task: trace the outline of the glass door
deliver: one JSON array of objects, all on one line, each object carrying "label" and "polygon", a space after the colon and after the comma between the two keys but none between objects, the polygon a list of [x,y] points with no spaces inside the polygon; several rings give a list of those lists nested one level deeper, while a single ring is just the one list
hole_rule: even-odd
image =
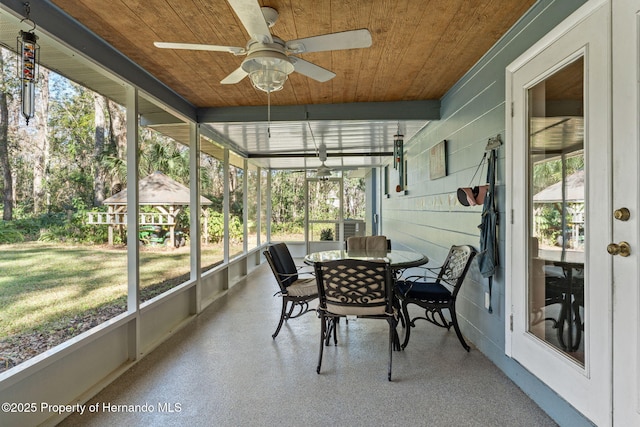
[{"label": "glass door", "polygon": [[606,250],[611,238],[612,213],[610,81],[609,3],[597,0],[588,2],[546,37],[507,68],[507,103],[512,110],[508,120],[507,158],[509,173],[507,181],[509,223],[507,227],[507,309],[506,352],[598,426],[611,425],[612,366],[611,350],[612,306],[612,261]]},{"label": "glass door", "polygon": [[527,152],[528,161],[527,192],[529,243],[528,268],[528,331],[584,368],[584,334],[585,330],[584,281],[585,261],[584,252],[588,237],[585,232],[585,176],[586,172],[584,142],[584,58],[581,56],[527,90],[529,110]]}]

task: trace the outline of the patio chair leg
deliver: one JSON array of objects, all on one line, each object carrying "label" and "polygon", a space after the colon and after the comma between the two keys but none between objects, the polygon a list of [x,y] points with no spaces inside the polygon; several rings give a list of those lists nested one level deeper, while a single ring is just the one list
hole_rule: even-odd
[{"label": "patio chair leg", "polygon": [[334,346],[337,346],[338,342],[337,337],[337,326],[339,318],[335,318],[335,316],[332,320],[331,325],[333,326],[331,326],[334,339]]},{"label": "patio chair leg", "polygon": [[321,367],[323,354],[323,350],[325,345],[325,341],[328,341],[329,337],[326,337],[327,331],[327,320],[325,316],[321,314],[321,325],[320,344],[319,357],[316,372],[320,374]]},{"label": "patio chair leg", "polygon": [[399,321],[404,329],[405,327],[405,322],[401,307],[400,300],[394,294],[393,301],[393,306],[397,313]]},{"label": "patio chair leg", "polygon": [[334,345],[337,345],[337,341],[336,328],[337,319],[333,317],[331,318],[326,319],[327,327],[324,334],[323,334],[325,341],[325,346],[329,346],[331,339],[332,334],[334,338]]},{"label": "patio chair leg", "polygon": [[286,313],[287,300],[284,297],[282,300],[282,306],[280,319],[277,327],[276,330],[272,336],[274,340],[279,333],[279,332],[283,324]]},{"label": "patio chair leg", "polygon": [[289,309],[284,318],[286,320],[287,320],[292,317],[293,312],[296,307],[297,303],[292,301]]},{"label": "patio chair leg", "polygon": [[455,306],[450,309],[450,312],[452,321],[451,323],[453,324],[456,334],[460,342],[467,352],[469,352],[471,347],[467,344],[462,335],[458,325],[457,318],[455,310]]},{"label": "patio chair leg", "polygon": [[407,346],[410,338],[410,333],[412,325],[411,319],[410,319],[408,311],[408,304],[403,302],[402,307],[402,315],[405,319],[406,324],[404,341],[400,348],[404,350]]},{"label": "patio chair leg", "polygon": [[393,333],[393,348],[395,351],[399,351],[403,350],[400,344],[399,335],[397,331],[398,322],[396,321],[395,321]]},{"label": "patio chair leg", "polygon": [[388,319],[389,327],[389,347],[388,351],[389,353],[388,376],[388,381],[391,381],[392,371],[392,358],[393,350],[400,349],[396,346],[399,345],[399,341],[397,333],[397,321],[394,319]]}]

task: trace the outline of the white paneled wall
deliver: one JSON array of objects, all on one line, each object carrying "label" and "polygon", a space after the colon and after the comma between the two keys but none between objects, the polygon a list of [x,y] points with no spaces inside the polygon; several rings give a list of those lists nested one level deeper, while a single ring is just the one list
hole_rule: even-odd
[{"label": "white paneled wall", "polygon": [[[395,248],[408,248],[428,254],[432,266],[440,265],[452,244],[470,244],[479,248],[479,225],[481,221],[481,206],[465,207],[457,201],[456,188],[479,184],[486,179],[486,166],[481,177],[472,178],[483,156],[488,139],[500,134],[505,145],[512,142],[504,140],[505,122],[505,69],[508,64],[585,2],[581,0],[541,0],[441,99],[441,120],[431,122],[416,136],[405,143],[405,157],[408,165],[407,194],[391,191],[389,198],[382,196],[382,233],[390,237]],[[561,414],[568,419],[581,417],[562,399],[547,399],[554,393],[504,354],[504,335],[506,318],[504,304],[504,266],[500,267],[494,278],[492,297],[492,314],[485,307],[485,295],[488,291],[488,280],[481,277],[474,262],[458,300],[458,316],[464,335],[502,369],[532,397],[539,396],[538,403],[548,412]],[[505,184],[505,150],[501,149],[499,153],[496,196],[501,222],[499,229],[500,259],[504,261]],[[442,140],[447,140],[447,177],[432,180],[429,177],[429,150]],[[391,168],[389,188],[394,189],[398,181],[397,172]],[[415,333],[429,333],[418,329]]]}]

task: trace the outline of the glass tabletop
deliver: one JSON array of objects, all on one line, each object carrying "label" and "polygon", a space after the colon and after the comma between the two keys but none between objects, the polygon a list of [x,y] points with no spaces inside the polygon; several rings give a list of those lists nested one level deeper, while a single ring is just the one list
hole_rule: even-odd
[{"label": "glass tabletop", "polygon": [[343,259],[377,260],[382,259],[390,263],[391,267],[396,268],[404,268],[420,266],[428,262],[428,257],[418,252],[398,250],[382,251],[374,251],[354,250],[350,251],[344,250],[329,250],[327,251],[315,252],[305,256],[304,263],[311,264],[318,262],[331,261]]}]

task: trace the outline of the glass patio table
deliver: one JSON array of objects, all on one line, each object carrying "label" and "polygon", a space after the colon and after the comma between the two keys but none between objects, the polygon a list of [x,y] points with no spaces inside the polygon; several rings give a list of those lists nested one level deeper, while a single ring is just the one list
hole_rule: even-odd
[{"label": "glass patio table", "polygon": [[339,250],[332,250],[310,253],[304,257],[304,263],[312,265],[316,262],[321,262],[345,259],[374,260],[378,260],[382,259],[388,262],[394,270],[420,266],[428,262],[428,257],[418,252],[399,250],[380,251],[348,250],[341,249]]}]

